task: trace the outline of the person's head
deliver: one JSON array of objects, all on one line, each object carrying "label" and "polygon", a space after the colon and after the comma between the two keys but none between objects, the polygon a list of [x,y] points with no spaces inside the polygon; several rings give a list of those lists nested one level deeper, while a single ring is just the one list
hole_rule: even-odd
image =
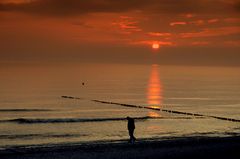
[{"label": "person's head", "polygon": [[127,116],[127,120],[131,119],[129,118],[131,117]]}]

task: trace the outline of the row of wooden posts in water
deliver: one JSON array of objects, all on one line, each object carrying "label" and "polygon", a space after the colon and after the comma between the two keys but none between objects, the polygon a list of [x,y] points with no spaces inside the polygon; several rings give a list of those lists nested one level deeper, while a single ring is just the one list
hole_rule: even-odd
[{"label": "row of wooden posts in water", "polygon": [[[211,115],[207,115],[196,113],[194,113],[179,111],[174,110],[159,108],[147,106],[143,106],[128,104],[114,102],[108,101],[98,100],[94,99],[92,100],[91,101],[100,103],[116,105],[120,106],[136,108],[145,109],[149,109],[159,111],[170,113],[186,115],[190,116],[201,117],[207,117],[214,118],[216,119],[229,121],[234,122],[240,122],[240,120],[231,118],[217,116]],[[81,99],[83,98],[68,96],[62,96],[62,98],[75,99]]]}]

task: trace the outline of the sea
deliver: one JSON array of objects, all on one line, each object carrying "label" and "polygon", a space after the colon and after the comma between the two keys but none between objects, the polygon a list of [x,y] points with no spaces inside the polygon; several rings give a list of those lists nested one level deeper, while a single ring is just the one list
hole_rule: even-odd
[{"label": "sea", "polygon": [[[167,138],[195,136],[232,136],[240,134],[240,67],[194,66],[173,66],[169,65],[145,64],[75,64],[35,64],[4,66],[0,66],[0,149],[19,146],[27,146],[50,145],[82,143],[87,143],[128,140],[128,133],[126,116],[134,118],[136,127],[135,134],[138,142],[144,139]],[[128,107],[123,105],[132,105],[140,107]],[[98,100],[109,102],[105,103],[93,101]],[[195,113],[202,116],[192,115]],[[121,103],[117,105],[113,103]]]}]

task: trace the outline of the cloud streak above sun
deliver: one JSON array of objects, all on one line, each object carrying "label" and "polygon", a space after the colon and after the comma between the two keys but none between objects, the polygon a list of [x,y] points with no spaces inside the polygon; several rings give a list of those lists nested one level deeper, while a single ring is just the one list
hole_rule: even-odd
[{"label": "cloud streak above sun", "polygon": [[[123,0],[119,1],[111,0],[89,0],[85,1],[77,0],[2,0],[0,3],[0,42],[3,44],[0,49],[4,52],[0,56],[6,59],[28,57],[45,57],[49,55],[54,56],[57,54],[63,57],[69,55],[74,56],[79,55],[83,56],[100,48],[105,52],[110,54],[111,50],[110,47],[117,47],[127,54],[132,54],[128,50],[134,48],[138,49],[145,48],[149,50],[153,44],[158,44],[161,52],[162,48],[166,48],[172,52],[177,52],[186,47],[191,53],[193,49],[198,50],[209,48],[217,50],[222,50],[230,48],[237,51],[240,47],[239,45],[240,37],[240,0],[155,0]],[[143,52],[139,57],[143,57]]]}]

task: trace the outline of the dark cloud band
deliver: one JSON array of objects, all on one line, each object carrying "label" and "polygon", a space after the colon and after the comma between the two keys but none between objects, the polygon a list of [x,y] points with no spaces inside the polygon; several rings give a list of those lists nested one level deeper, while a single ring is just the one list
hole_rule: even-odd
[{"label": "dark cloud band", "polygon": [[76,15],[89,13],[104,12],[117,12],[134,11],[138,10],[155,13],[187,13],[191,12],[200,13],[198,12],[207,13],[205,12],[212,13],[219,13],[223,8],[228,11],[233,12],[239,10],[240,6],[239,0],[237,0],[233,3],[227,3],[227,1],[219,0],[158,0],[123,0],[119,1],[115,0],[32,0],[34,1],[23,3],[4,3],[4,4],[0,2],[0,11],[14,11],[27,13],[31,14],[48,15],[59,16]]}]

